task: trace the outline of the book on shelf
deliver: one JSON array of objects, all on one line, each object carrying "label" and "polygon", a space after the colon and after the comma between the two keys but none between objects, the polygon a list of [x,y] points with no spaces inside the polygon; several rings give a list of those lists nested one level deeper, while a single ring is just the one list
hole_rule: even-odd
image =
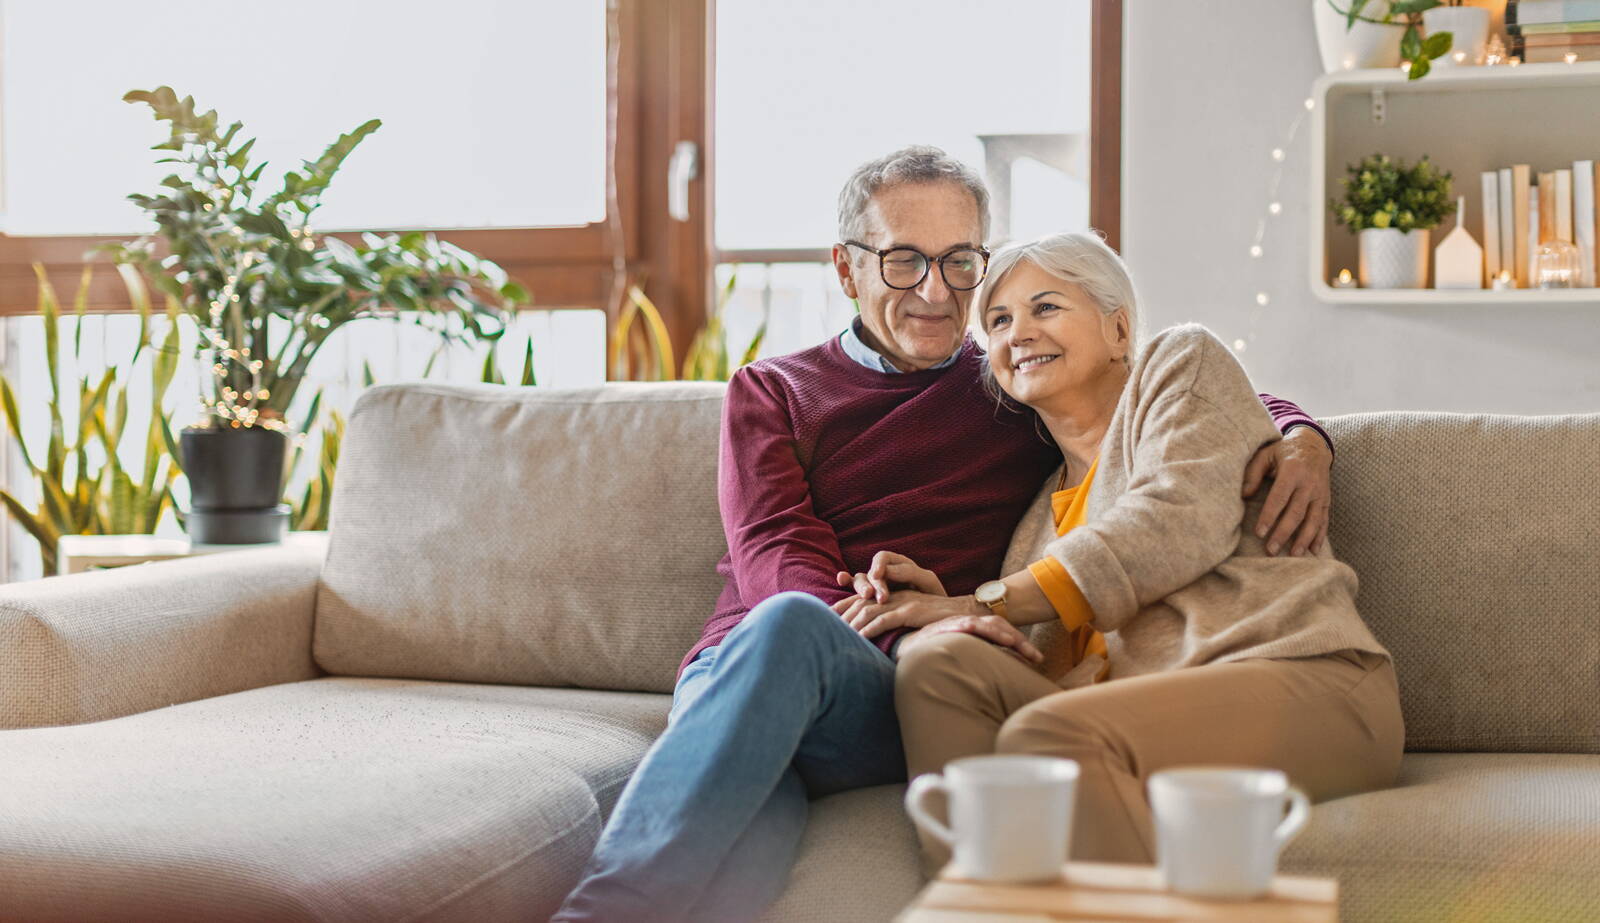
[{"label": "book on shelf", "polygon": [[1519,288],[1527,288],[1529,280],[1530,253],[1529,248],[1530,208],[1536,206],[1536,202],[1530,202],[1531,181],[1529,164],[1519,164],[1511,167],[1513,206],[1513,216],[1512,233],[1514,250],[1513,274]]},{"label": "book on shelf", "polygon": [[1580,285],[1587,287],[1597,287],[1597,268],[1600,264],[1600,254],[1597,250],[1597,236],[1596,217],[1600,210],[1600,203],[1596,197],[1600,187],[1600,177],[1597,173],[1597,162],[1593,160],[1577,160],[1573,166],[1573,211],[1575,242],[1580,254]]},{"label": "book on shelf", "polygon": [[1529,222],[1526,235],[1527,245],[1527,264],[1524,269],[1525,278],[1529,281],[1526,287],[1532,287],[1537,276],[1535,271],[1537,256],[1540,247],[1542,226],[1541,205],[1538,187],[1534,186],[1530,191]]},{"label": "book on shelf", "polygon": [[1587,44],[1585,45],[1568,45],[1524,48],[1520,56],[1524,63],[1563,63],[1569,54],[1573,56],[1573,61],[1593,61],[1600,60],[1600,44]]},{"label": "book on shelf", "polygon": [[1508,28],[1514,24],[1519,25],[1573,22],[1591,20],[1600,20],[1600,0],[1507,0],[1504,18]]},{"label": "book on shelf", "polygon": [[1500,246],[1500,271],[1510,272],[1513,278],[1517,278],[1515,254],[1513,174],[1510,167],[1498,169]]},{"label": "book on shelf", "polygon": [[1484,255],[1484,287],[1491,287],[1493,281],[1501,272],[1500,245],[1500,216],[1498,171],[1485,171],[1481,174],[1482,200],[1482,243]]},{"label": "book on shelf", "polygon": [[1554,185],[1553,201],[1555,213],[1554,225],[1556,237],[1570,243],[1575,242],[1573,231],[1573,171],[1569,169],[1558,169],[1553,173]]},{"label": "book on shelf", "polygon": [[1525,37],[1558,35],[1574,33],[1600,32],[1600,20],[1585,20],[1583,21],[1527,24],[1507,23],[1507,33],[1511,35],[1521,35]]},{"label": "book on shelf", "polygon": [[1524,49],[1562,48],[1575,50],[1581,47],[1600,43],[1600,31],[1593,32],[1582,32],[1553,35],[1523,36],[1522,45]]}]

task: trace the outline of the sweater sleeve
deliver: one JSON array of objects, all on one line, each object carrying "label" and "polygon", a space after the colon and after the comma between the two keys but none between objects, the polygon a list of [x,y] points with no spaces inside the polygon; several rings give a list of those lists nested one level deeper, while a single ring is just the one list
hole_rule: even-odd
[{"label": "sweater sleeve", "polygon": [[[814,513],[807,474],[800,461],[788,406],[779,386],[746,367],[731,377],[724,404],[718,472],[718,495],[733,577],[741,601],[747,608],[781,592],[802,591],[831,604],[852,594],[836,584],[836,573],[847,569],[833,528]],[[886,654],[903,630],[878,635],[873,641]]]},{"label": "sweater sleeve", "polygon": [[1258,396],[1272,417],[1274,423],[1280,432],[1287,435],[1294,426],[1306,426],[1316,431],[1324,440],[1332,453],[1334,447],[1330,436],[1313,418],[1296,404],[1288,400],[1261,392]]},{"label": "sweater sleeve", "polygon": [[[1170,375],[1146,399],[1124,490],[1101,515],[1046,545],[1046,551],[1062,563],[1094,612],[1093,626],[1102,631],[1116,631],[1142,608],[1195,581],[1233,554],[1238,546],[1245,505],[1237,485],[1251,455],[1274,436],[1243,371],[1218,342],[1188,345],[1171,363],[1192,374]],[[1194,386],[1201,364],[1230,366],[1206,372],[1212,379],[1204,389]]]}]

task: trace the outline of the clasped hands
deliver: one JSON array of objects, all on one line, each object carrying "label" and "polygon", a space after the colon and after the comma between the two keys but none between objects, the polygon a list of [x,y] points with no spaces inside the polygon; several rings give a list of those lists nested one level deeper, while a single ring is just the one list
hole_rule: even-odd
[{"label": "clasped hands", "polygon": [[854,594],[832,605],[851,627],[869,639],[896,628],[918,629],[901,640],[897,655],[903,656],[928,638],[944,632],[970,633],[1008,650],[1028,664],[1042,663],[1043,655],[1016,626],[992,612],[970,595],[949,597],[938,577],[906,556],[884,550],[875,554],[868,571],[852,575],[844,570],[837,573],[838,585],[854,589]]}]

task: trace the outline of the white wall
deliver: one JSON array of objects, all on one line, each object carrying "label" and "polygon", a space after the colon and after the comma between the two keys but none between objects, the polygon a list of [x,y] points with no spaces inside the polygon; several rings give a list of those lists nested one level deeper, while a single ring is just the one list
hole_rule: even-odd
[{"label": "white wall", "polygon": [[[1316,415],[1387,409],[1551,413],[1600,411],[1600,306],[1383,307],[1322,304],[1310,292],[1305,278],[1310,208],[1308,122],[1288,148],[1278,196],[1284,211],[1268,220],[1263,259],[1248,256],[1257,221],[1266,214],[1273,148],[1281,145],[1320,71],[1309,0],[1128,0],[1125,5],[1123,247],[1141,292],[1147,332],[1187,320],[1205,323],[1227,342],[1246,341],[1239,356],[1260,388],[1294,400]],[[1267,307],[1256,306],[1257,292],[1270,295]]]}]

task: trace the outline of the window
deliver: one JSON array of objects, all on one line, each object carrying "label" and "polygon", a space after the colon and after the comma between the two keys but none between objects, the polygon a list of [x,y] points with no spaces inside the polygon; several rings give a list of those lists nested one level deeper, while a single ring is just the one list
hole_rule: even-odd
[{"label": "window", "polygon": [[579,226],[605,218],[606,10],[604,0],[452,0],[445,16],[437,0],[390,0],[381,5],[320,0],[281,0],[252,14],[247,29],[211,0],[166,0],[158,5],[102,0],[9,0],[4,5],[3,73],[5,232],[14,236],[141,233],[147,222],[125,196],[152,188],[167,172],[148,148],[168,135],[146,107],[120,101],[125,91],[167,85],[257,138],[252,162],[269,162],[261,185],[273,189],[284,172],[317,155],[339,135],[374,117],[384,124],[351,154],[315,221],[323,229]]}]

